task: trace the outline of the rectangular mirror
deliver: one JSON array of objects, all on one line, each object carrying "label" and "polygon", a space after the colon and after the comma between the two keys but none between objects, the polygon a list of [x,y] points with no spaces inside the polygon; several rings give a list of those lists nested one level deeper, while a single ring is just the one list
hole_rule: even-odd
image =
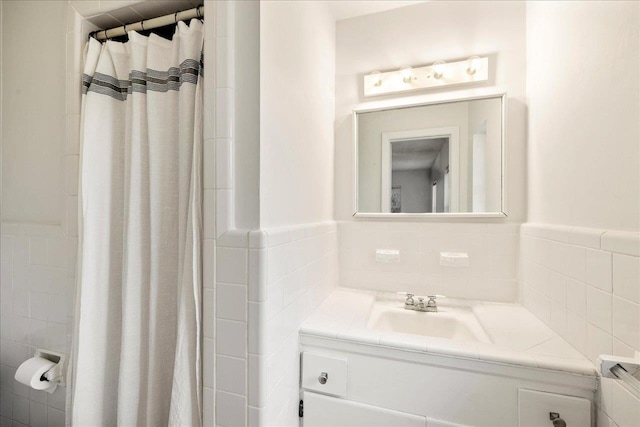
[{"label": "rectangular mirror", "polygon": [[354,112],[356,155],[356,216],[420,216],[464,216],[505,217],[503,186],[504,128],[505,94],[435,103],[370,110],[358,110]]}]

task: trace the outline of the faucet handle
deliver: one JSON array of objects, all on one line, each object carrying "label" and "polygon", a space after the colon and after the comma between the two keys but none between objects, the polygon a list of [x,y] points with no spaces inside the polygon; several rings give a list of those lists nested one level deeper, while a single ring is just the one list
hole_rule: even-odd
[{"label": "faucet handle", "polygon": [[405,292],[399,292],[399,294],[404,294],[406,298],[405,301],[405,309],[413,309],[414,305],[415,307],[415,302],[413,298],[414,296],[414,294],[413,293]]},{"label": "faucet handle", "polygon": [[437,295],[430,295],[426,304],[426,311],[431,312],[437,312],[438,310],[436,299]]}]

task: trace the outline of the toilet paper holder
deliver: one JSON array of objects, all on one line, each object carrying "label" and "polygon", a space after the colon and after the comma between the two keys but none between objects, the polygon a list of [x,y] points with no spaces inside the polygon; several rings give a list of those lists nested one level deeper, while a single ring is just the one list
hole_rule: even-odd
[{"label": "toilet paper holder", "polygon": [[66,360],[66,356],[64,354],[48,350],[36,349],[34,356],[22,363],[16,372],[16,380],[22,382],[18,377],[18,373],[23,366],[27,366],[32,359],[39,358],[47,360],[55,364],[40,375],[39,380],[41,382],[46,382],[50,384],[45,390],[52,393],[58,385],[65,386],[64,375],[64,369]]},{"label": "toilet paper holder", "polygon": [[47,381],[53,383],[55,382],[59,385],[65,385],[63,367],[64,369],[65,356],[64,354],[50,351],[46,350],[36,349],[34,357],[41,357],[57,364],[46,372],[41,375],[41,381]]}]

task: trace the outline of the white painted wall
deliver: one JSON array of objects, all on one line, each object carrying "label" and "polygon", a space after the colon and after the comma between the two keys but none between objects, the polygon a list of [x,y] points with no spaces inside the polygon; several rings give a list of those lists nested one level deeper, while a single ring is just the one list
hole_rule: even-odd
[{"label": "white painted wall", "polygon": [[331,220],[333,216],[334,120],[335,23],[326,2],[262,2],[260,18],[260,115],[260,224],[262,228]]},{"label": "white painted wall", "polygon": [[65,24],[66,3],[62,1],[33,2],[25,1],[3,2],[2,77],[3,94],[2,99],[2,220],[7,221],[34,222],[61,225],[63,217],[63,150],[65,103]]},{"label": "white painted wall", "polygon": [[400,170],[392,172],[392,187],[401,186],[401,202],[402,212],[417,212],[419,213],[431,211],[432,196],[431,175],[432,169],[415,169],[411,170]]},{"label": "white painted wall", "polygon": [[[527,2],[527,92],[529,115],[528,168],[529,221],[543,223],[638,231],[640,227],[640,116],[639,14],[637,2]],[[605,172],[593,174],[594,169]]]},{"label": "white painted wall", "polygon": [[235,112],[233,120],[229,115],[231,128],[236,132],[228,135],[235,137],[234,168],[234,181],[235,208],[233,214],[236,228],[256,229],[260,222],[261,161],[260,154],[261,137],[259,124],[261,112],[261,8],[265,7],[256,1],[244,1],[235,3],[233,15],[229,17],[235,32],[233,53],[234,65],[228,74],[239,83],[235,85],[234,96],[222,99],[216,109],[227,109],[234,103]]}]

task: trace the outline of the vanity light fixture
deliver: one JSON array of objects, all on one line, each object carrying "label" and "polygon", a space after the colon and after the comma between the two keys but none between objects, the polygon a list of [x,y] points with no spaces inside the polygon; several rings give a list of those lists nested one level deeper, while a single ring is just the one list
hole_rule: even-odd
[{"label": "vanity light fixture", "polygon": [[369,75],[371,78],[372,76],[372,81],[373,85],[377,87],[381,85],[382,83],[382,79],[381,72],[376,70],[377,71],[372,71]]},{"label": "vanity light fixture", "polygon": [[446,68],[446,62],[441,60],[434,62],[432,66],[433,72],[433,76],[435,79],[439,79],[443,77],[445,66]]},{"label": "vanity light fixture", "polygon": [[411,83],[413,75],[412,68],[411,66],[402,66],[399,71],[402,77],[403,82],[406,83]]},{"label": "vanity light fixture", "polygon": [[447,86],[482,82],[488,80],[489,74],[489,57],[472,56],[467,59],[447,62],[439,60],[428,66],[413,67],[408,65],[396,70],[387,72],[373,71],[364,75],[364,96],[368,97],[388,94],[392,93],[443,87]]},{"label": "vanity light fixture", "polygon": [[467,61],[468,65],[467,70],[466,69],[467,74],[471,75],[475,74],[479,67],[481,58],[477,56],[471,56]]}]

